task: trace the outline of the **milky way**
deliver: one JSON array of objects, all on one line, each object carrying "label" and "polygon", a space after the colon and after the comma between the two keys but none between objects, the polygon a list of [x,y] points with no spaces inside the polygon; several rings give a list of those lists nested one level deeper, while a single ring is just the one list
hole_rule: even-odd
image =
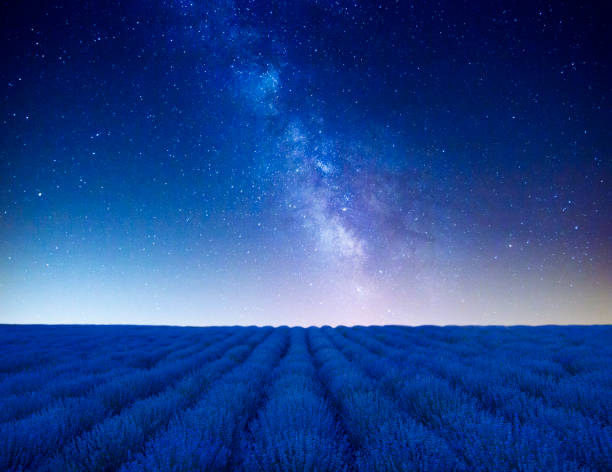
[{"label": "milky way", "polygon": [[296,2],[49,2],[33,11],[15,1],[4,5],[2,88],[0,228],[1,321],[176,324],[478,324],[608,323],[612,321],[612,153],[609,61],[601,15],[595,7],[526,2],[486,5],[469,2],[416,3]]}]

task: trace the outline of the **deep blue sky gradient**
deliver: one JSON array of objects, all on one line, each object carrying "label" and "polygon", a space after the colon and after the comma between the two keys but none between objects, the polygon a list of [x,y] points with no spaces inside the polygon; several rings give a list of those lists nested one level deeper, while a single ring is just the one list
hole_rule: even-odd
[{"label": "deep blue sky gradient", "polygon": [[611,323],[612,317],[612,204],[611,63],[603,12],[596,6],[564,2],[427,2],[61,1],[3,2],[0,131],[0,321],[174,324],[474,324]]}]

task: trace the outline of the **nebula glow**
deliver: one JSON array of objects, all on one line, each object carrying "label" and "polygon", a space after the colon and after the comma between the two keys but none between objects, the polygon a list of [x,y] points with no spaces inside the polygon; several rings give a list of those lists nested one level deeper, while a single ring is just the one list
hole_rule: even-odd
[{"label": "nebula glow", "polygon": [[0,207],[0,323],[107,323],[203,325],[503,324],[612,323],[612,157],[610,75],[602,17],[594,6],[541,6],[528,1],[510,8],[467,2],[377,4],[348,2],[136,1],[123,2],[47,2],[34,10],[16,1],[5,5],[3,38]]}]

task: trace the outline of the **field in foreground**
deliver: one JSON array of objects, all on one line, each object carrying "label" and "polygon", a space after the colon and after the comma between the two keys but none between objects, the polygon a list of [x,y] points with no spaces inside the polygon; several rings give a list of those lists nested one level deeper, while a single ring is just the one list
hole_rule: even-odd
[{"label": "field in foreground", "polygon": [[200,328],[105,326],[0,326],[0,470],[5,471],[318,471],[612,471],[612,327],[438,327],[272,328],[236,327]]}]

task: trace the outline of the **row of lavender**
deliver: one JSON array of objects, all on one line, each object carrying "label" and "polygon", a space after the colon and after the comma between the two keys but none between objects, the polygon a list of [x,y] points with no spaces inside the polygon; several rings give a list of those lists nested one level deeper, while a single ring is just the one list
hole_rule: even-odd
[{"label": "row of lavender", "polygon": [[[412,461],[412,470],[458,470],[481,471],[497,470],[536,471],[546,470],[581,471],[612,470],[611,385],[612,333],[609,328],[549,328],[527,329],[480,328],[410,329],[393,327],[373,328],[326,330],[335,347],[342,353],[348,363],[367,375],[371,403],[383,404],[376,411],[386,410],[385,418],[393,417],[385,435],[373,434],[371,440],[381,444],[367,449],[365,459],[374,450],[379,449],[364,470],[404,470],[404,464]],[[354,389],[363,389],[361,378]],[[408,442],[412,448],[401,448]],[[382,457],[386,464],[377,464]],[[368,415],[365,411],[354,416]]]},{"label": "row of lavender", "polygon": [[612,471],[612,369],[612,327],[466,328],[449,327],[261,328],[79,327],[10,327],[0,327],[0,470],[17,471],[342,471]]}]

